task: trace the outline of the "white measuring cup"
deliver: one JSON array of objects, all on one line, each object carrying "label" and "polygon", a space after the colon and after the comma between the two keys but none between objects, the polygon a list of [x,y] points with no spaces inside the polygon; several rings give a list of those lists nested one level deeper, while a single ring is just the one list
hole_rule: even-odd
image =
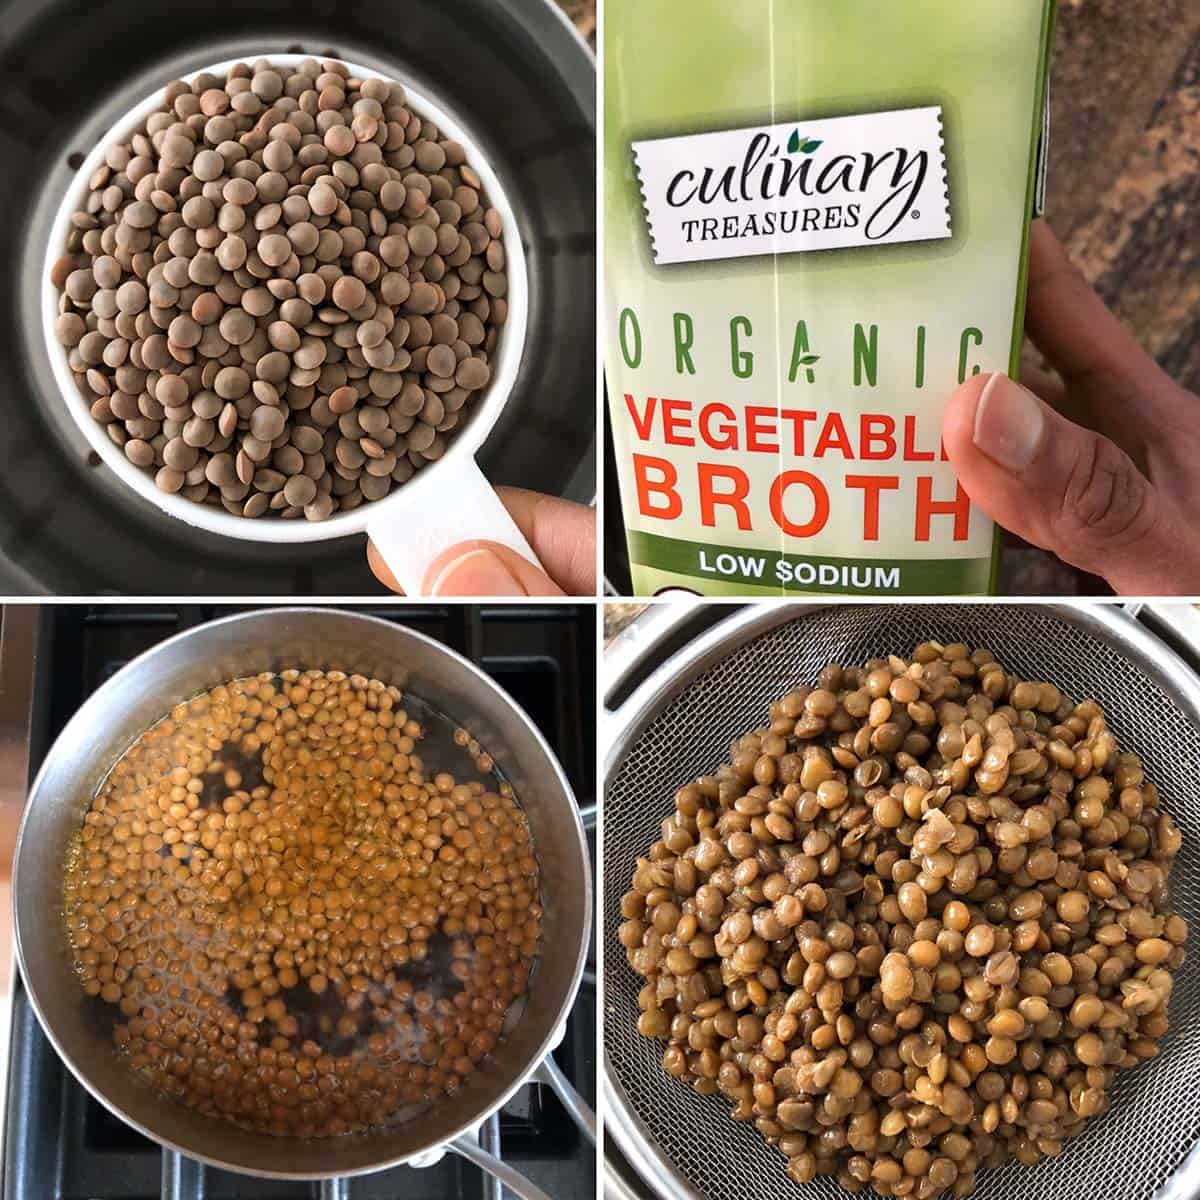
[{"label": "white measuring cup", "polygon": [[[218,506],[196,502],[158,489],[152,476],[130,462],[90,413],[69,366],[65,350],[54,335],[60,294],[50,280],[51,267],[65,251],[72,215],[84,205],[90,177],[103,162],[108,145],[128,139],[163,102],[161,89],[121,115],[87,154],[60,202],[50,231],[42,274],[43,331],[51,367],[69,414],[96,454],[127,486],[167,515],[212,533],[245,541],[279,544],[310,543],[366,533],[405,592],[420,595],[427,568],[443,550],[460,541],[480,539],[503,544],[537,566],[537,558],[476,463],[477,454],[511,396],[524,351],[529,307],[527,267],[520,233],[506,191],[472,135],[441,106],[402,81],[409,108],[465,147],[468,161],[481,178],[489,202],[500,214],[506,257],[508,315],[490,363],[492,378],[473,402],[471,417],[450,437],[444,454],[383,498],[319,521],[237,517]],[[180,77],[189,82],[201,73],[223,77],[236,62],[251,62],[261,57],[279,66],[293,66],[317,56],[266,52],[209,65]],[[379,77],[379,73],[345,61],[352,75],[359,78]]]}]

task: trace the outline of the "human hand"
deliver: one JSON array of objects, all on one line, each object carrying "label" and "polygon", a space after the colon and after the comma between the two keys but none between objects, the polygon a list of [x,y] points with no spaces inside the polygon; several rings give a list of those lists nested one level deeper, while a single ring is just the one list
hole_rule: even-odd
[{"label": "human hand", "polygon": [[1023,372],[1024,388],[1002,375],[977,376],[953,393],[943,423],[943,442],[965,491],[1001,526],[1077,567],[1103,577],[1119,595],[1200,595],[1200,397],[1179,386],[1147,355],[1076,270],[1046,223],[1038,220],[1033,227],[1026,328],[1031,340],[1058,374]]},{"label": "human hand", "polygon": [[[595,511],[586,506],[518,488],[498,487],[496,492],[545,569],[539,569],[508,547],[489,541],[464,541],[446,549],[430,565],[423,580],[422,594],[432,596],[590,596],[595,594]],[[383,585],[398,593],[403,592],[372,543],[368,542],[368,564]]]}]

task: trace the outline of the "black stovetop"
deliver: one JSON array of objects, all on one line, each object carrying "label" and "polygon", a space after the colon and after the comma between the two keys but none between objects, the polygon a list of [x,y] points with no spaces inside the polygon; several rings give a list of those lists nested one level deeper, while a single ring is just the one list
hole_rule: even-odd
[{"label": "black stovetop", "polygon": [[[497,1199],[497,1187],[475,1167],[451,1154],[429,1169],[401,1167],[335,1184],[293,1183],[254,1178],[208,1168],[166,1152],[119,1121],[90,1096],[67,1071],[41,1031],[18,977],[16,981],[3,1154],[2,1200],[353,1200]],[[581,806],[594,804],[595,725],[591,715],[595,684],[595,616],[591,606],[407,606],[358,609],[411,627],[446,644],[481,667],[526,710],[554,750]],[[34,774],[59,731],[87,695],[132,657],[176,632],[247,607],[165,604],[149,606],[50,605],[41,610],[30,769]],[[554,1198],[592,1196],[595,1186],[595,1155],[547,1087],[527,1083],[483,1131],[484,1142]],[[585,986],[573,1009],[555,1061],[594,1108],[595,1101],[596,1002],[593,991]]]}]

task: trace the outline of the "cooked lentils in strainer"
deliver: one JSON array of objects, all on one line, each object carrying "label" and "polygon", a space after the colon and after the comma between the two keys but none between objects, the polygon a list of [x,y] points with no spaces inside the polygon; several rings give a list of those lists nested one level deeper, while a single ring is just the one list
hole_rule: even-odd
[{"label": "cooked lentils in strainer", "polygon": [[[92,803],[66,871],[64,893],[69,938],[84,991],[118,1008],[115,1043],[144,1078],[195,1109],[267,1133],[318,1137],[366,1129],[410,1106],[456,1090],[498,1043],[510,1005],[527,991],[541,924],[537,864],[526,819],[507,783],[492,790],[429,770],[417,751],[422,727],[405,712],[398,689],[341,671],[290,671],[231,682],[178,706],[125,752]],[[480,767],[491,762],[468,734]]]},{"label": "cooked lentils in strainer", "polygon": [[408,108],[401,84],[355,77],[337,60],[283,67],[262,60],[166,86],[164,102],[129,140],[109,146],[51,277],[61,296],[54,331],[92,415],[131,461],[166,491],[243,516],[321,519],[383,497],[439,457],[489,381],[499,333],[507,314],[506,260],[500,214],[490,206],[463,147]]},{"label": "cooked lentils in strainer", "polygon": [[1182,964],[1188,924],[1168,907],[1168,877],[1182,837],[1135,754],[1120,751],[1097,702],[1072,703],[1053,684],[1013,677],[986,651],[926,642],[907,660],[894,656],[859,668],[825,667],[816,686],[797,688],[771,705],[768,724],[735,740],[726,766],[679,789],[661,836],[636,867],[618,935],[633,969],[647,980],[639,995],[641,1034],[667,1041],[663,1069],[703,1094],[720,1093],[783,1154],[794,1181],[830,1174],[847,1190],[923,1198],[972,1192],[978,1168],[1051,1156],[1107,1106],[1116,1072],[1155,1056],[1167,1025],[1173,972]]}]

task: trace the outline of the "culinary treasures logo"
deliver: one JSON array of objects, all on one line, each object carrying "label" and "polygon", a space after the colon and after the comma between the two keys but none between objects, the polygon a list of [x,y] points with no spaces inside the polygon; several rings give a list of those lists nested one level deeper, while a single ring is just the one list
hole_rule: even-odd
[{"label": "culinary treasures logo", "polygon": [[951,230],[940,106],[938,106],[634,142],[633,152],[643,195],[655,263],[666,264],[950,238]]}]

